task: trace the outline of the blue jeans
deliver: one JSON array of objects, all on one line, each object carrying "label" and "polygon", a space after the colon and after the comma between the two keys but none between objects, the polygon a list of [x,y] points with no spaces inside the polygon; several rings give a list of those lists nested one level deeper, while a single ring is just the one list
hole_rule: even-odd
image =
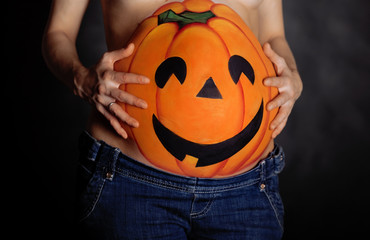
[{"label": "blue jeans", "polygon": [[102,141],[96,141],[86,132],[81,135],[80,145],[81,154],[78,177],[79,181],[78,190],[78,228],[83,237],[87,239],[158,239],[162,240],[193,239],[220,239],[225,240],[240,239],[266,240],[281,239],[283,231],[283,207],[278,188],[278,173],[284,168],[284,154],[281,147],[276,146],[273,152],[250,171],[234,177],[219,179],[206,179],[173,175],[144,165],[122,154],[119,149],[111,147]]}]

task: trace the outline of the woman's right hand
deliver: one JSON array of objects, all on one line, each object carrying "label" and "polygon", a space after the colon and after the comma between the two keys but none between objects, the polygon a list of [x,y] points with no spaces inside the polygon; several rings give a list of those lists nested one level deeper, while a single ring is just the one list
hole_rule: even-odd
[{"label": "woman's right hand", "polygon": [[114,71],[113,66],[116,61],[130,56],[134,50],[134,44],[130,43],[126,48],[115,50],[110,52],[106,52],[96,65],[88,69],[80,70],[75,79],[75,88],[74,93],[90,102],[110,123],[117,133],[126,139],[128,137],[127,133],[123,128],[120,123],[121,122],[125,123],[132,127],[139,127],[139,122],[122,109],[116,102],[121,102],[144,109],[147,108],[147,103],[143,100],[118,88],[122,84],[147,84],[151,81],[147,77],[131,73],[118,72]]}]

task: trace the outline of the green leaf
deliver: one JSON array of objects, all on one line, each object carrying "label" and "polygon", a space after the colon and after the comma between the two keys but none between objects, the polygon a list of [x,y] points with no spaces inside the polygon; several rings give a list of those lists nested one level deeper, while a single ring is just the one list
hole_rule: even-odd
[{"label": "green leaf", "polygon": [[203,13],[198,13],[187,11],[185,11],[179,14],[177,14],[172,10],[170,9],[165,12],[161,13],[158,17],[158,25],[165,23],[173,22],[177,22],[180,28],[181,28],[188,24],[195,23],[206,23],[210,18],[217,17],[211,11],[201,12]]}]

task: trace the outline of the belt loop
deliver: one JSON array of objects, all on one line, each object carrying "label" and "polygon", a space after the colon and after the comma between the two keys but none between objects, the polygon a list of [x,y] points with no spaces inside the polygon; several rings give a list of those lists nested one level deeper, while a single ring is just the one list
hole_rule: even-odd
[{"label": "belt loop", "polygon": [[266,176],[266,161],[264,160],[262,161],[261,161],[260,165],[261,169],[260,176],[260,191],[264,191],[266,186],[265,184]]},{"label": "belt loop", "polygon": [[114,176],[116,164],[118,158],[120,153],[120,150],[117,148],[115,148],[111,151],[110,156],[110,157],[106,171],[106,179],[112,181]]},{"label": "belt loop", "polygon": [[274,157],[274,172],[275,174],[279,174],[283,169],[285,166],[285,154],[281,146],[279,146],[279,150],[278,154]]}]

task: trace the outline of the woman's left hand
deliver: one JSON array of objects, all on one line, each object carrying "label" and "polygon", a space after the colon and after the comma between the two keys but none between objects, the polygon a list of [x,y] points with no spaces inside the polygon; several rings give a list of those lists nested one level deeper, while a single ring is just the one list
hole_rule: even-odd
[{"label": "woman's left hand", "polygon": [[264,43],[263,48],[264,52],[274,65],[276,71],[277,77],[272,77],[266,78],[263,82],[265,86],[274,87],[278,89],[279,94],[267,104],[267,110],[270,111],[276,108],[279,108],[278,112],[275,118],[270,125],[270,129],[273,130],[272,138],[276,138],[277,135],[281,133],[286,124],[295,102],[301,94],[303,86],[299,73],[295,70],[291,70],[288,66],[285,60],[274,51],[269,43]]}]

